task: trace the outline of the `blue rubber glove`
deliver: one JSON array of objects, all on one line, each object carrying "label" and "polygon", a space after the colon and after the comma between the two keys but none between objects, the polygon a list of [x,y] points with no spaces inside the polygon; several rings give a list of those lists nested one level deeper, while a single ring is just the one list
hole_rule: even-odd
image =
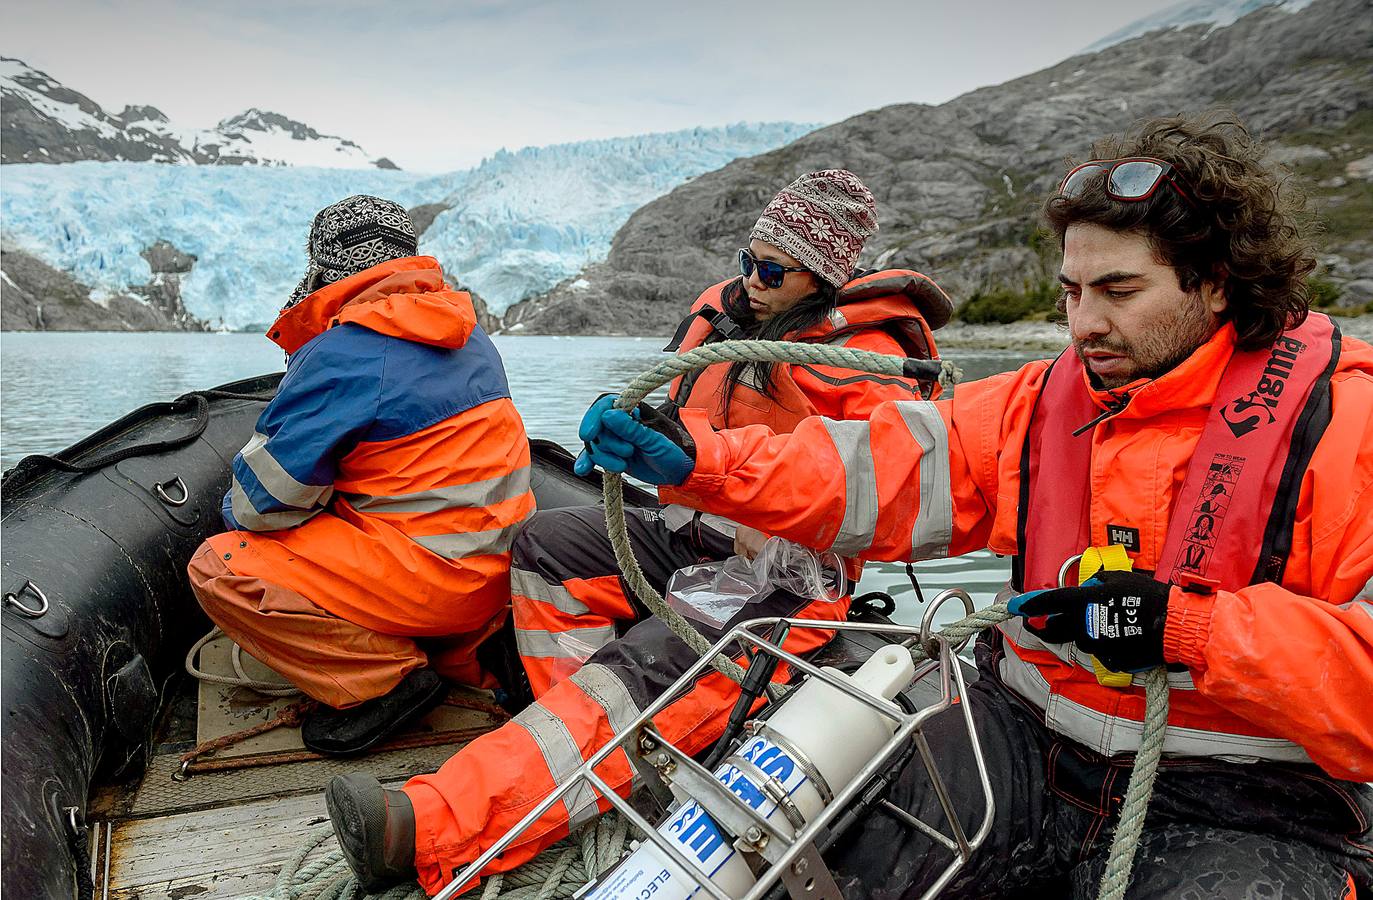
[{"label": "blue rubber glove", "polygon": [[1164,664],[1162,644],[1170,591],[1170,586],[1141,573],[1103,570],[1080,586],[1031,591],[1013,598],[1008,605],[1010,613],[1028,618],[1045,617],[1042,622],[1026,621],[1027,629],[1048,643],[1073,642],[1082,650],[1093,655],[1109,669],[1119,672],[1138,672]]},{"label": "blue rubber glove", "polygon": [[579,429],[585,448],[574,463],[574,471],[580,475],[588,475],[594,466],[609,472],[624,473],[648,483],[658,485],[679,485],[689,476],[695,465],[695,447],[688,432],[676,421],[645,404],[640,404],[632,414],[615,408],[616,395],[604,395],[592,404],[584,416]]}]

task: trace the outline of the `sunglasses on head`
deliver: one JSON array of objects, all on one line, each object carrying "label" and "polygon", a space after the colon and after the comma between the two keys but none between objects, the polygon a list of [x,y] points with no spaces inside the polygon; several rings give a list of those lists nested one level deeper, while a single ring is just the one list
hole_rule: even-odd
[{"label": "sunglasses on head", "polygon": [[1101,172],[1105,178],[1105,191],[1108,197],[1121,201],[1141,201],[1151,198],[1163,182],[1169,184],[1186,203],[1194,205],[1189,195],[1172,175],[1173,166],[1162,160],[1144,157],[1106,160],[1091,160],[1075,167],[1064,178],[1059,189],[1061,196],[1072,197],[1080,195],[1090,179]]},{"label": "sunglasses on head", "polygon": [[809,270],[804,267],[787,266],[780,263],[755,257],[748,248],[739,249],[738,256],[739,266],[741,275],[748,279],[756,269],[760,280],[766,288],[775,289],[781,286],[787,272],[804,272]]}]

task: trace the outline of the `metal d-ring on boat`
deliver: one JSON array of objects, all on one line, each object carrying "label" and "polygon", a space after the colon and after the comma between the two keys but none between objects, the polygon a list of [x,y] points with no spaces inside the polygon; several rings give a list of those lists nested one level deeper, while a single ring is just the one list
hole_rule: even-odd
[{"label": "metal d-ring on boat", "polygon": [[[26,580],[18,591],[5,593],[3,601],[21,616],[35,619],[44,616],[50,608],[49,600],[40,588],[30,580]],[[20,599],[26,592],[38,599],[38,607],[31,607],[27,605]]]},{"label": "metal d-ring on boat", "polygon": [[[156,483],[154,487],[154,493],[161,501],[170,506],[179,507],[186,504],[190,496],[189,490],[182,478],[178,475],[174,475],[172,479],[165,482]],[[167,487],[179,487],[181,497],[176,499],[167,492]]]}]

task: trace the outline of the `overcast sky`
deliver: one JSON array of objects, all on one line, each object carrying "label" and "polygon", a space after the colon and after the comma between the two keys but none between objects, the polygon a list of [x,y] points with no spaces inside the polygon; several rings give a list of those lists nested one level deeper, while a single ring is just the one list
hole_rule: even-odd
[{"label": "overcast sky", "polygon": [[795,0],[754,4],[725,0],[656,2],[517,0],[434,0],[430,2],[243,0],[46,0],[7,4],[0,55],[17,57],[117,113],[126,104],[151,104],[182,126],[208,127],[251,106],[280,112],[417,171],[442,171],[471,166],[496,150],[750,120],[832,122],[897,101],[938,104],[979,86],[995,84],[1055,63],[1105,35],[1177,0]]}]

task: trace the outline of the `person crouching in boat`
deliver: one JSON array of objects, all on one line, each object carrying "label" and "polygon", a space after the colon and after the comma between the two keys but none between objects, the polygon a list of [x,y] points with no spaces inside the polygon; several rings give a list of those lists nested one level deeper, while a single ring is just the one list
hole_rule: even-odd
[{"label": "person crouching in boat", "polygon": [[323,704],[302,723],[302,740],[310,750],[331,754],[357,753],[442,702],[449,681],[488,688],[496,683],[477,660],[478,648],[503,626],[508,610],[510,551],[516,528],[533,510],[528,443],[498,353],[477,323],[470,295],[448,287],[436,259],[417,255],[416,231],[402,206],[376,197],[352,196],[318,212],[309,231],[309,269],[267,335],[289,354],[286,374],[250,440],[232,462],[233,480],[222,511],[230,531],[206,540],[188,565],[192,587],[209,617],[240,646]]},{"label": "person crouching in boat", "polygon": [[[511,827],[612,734],[616,725],[632,719],[697,658],[658,618],[646,617],[619,577],[600,506],[538,512],[516,538],[512,585],[516,642],[538,702],[457,753],[435,774],[414,778],[400,791],[384,791],[370,775],[344,775],[330,783],[326,799],[345,855],[364,886],[373,889],[410,877],[432,894]],[[739,256],[740,275],[705,290],[669,347],[683,349],[726,338],[803,340],[904,356],[931,357],[935,349],[925,314],[939,326],[948,320],[952,304],[934,282],[910,270],[890,270],[853,276],[859,252],[878,226],[873,195],[851,171],[829,170],[802,175],[767,205]],[[938,385],[823,366],[719,364],[672,386],[670,404],[655,416],[668,423],[677,409],[693,409],[722,426],[756,424],[786,432],[809,415],[825,414],[840,431],[887,400],[911,400],[938,391]],[[683,508],[626,511],[635,554],[660,592],[676,568],[756,550],[764,535],[717,517],[704,517]],[[692,754],[719,738],[739,687],[721,674],[708,674],[655,720],[664,735]],[[594,802],[561,804],[502,856],[499,869],[517,866],[598,813]],[[849,605],[776,594],[744,606],[734,619],[789,615],[825,620],[844,619]],[[814,651],[829,634],[797,629],[785,643],[792,653]],[[633,769],[617,764],[601,774],[618,790],[630,791]]]}]

